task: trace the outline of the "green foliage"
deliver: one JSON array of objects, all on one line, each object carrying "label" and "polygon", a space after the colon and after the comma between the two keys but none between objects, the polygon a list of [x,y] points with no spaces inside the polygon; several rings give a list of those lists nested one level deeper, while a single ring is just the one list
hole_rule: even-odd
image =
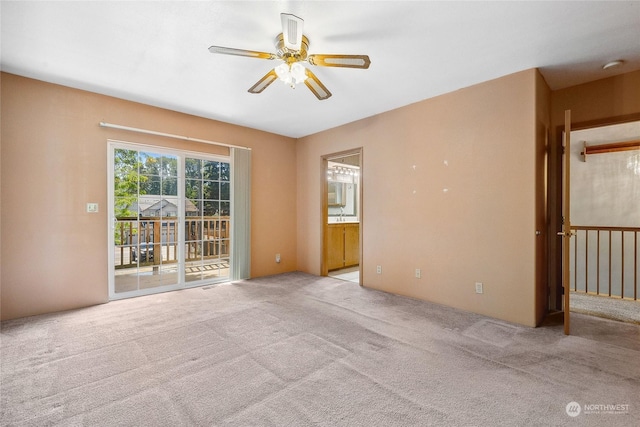
[{"label": "green foliage", "polygon": [[133,150],[116,149],[114,155],[114,185],[115,207],[115,214],[116,218],[137,216],[137,212],[131,211],[130,209],[138,199],[138,191],[140,182],[146,182],[147,177],[140,175],[139,171],[141,167],[141,163],[138,158],[138,152]]}]

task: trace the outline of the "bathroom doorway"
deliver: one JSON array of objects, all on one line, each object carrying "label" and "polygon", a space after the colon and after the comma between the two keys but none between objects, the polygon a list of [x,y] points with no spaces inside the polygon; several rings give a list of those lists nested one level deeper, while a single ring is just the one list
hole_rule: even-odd
[{"label": "bathroom doorway", "polygon": [[323,238],[322,275],[362,284],[362,207],[362,148],[327,155],[322,157],[322,222]]}]

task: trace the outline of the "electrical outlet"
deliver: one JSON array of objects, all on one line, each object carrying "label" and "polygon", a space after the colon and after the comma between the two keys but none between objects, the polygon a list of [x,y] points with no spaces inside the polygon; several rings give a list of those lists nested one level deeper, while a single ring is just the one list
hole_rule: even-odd
[{"label": "electrical outlet", "polygon": [[421,269],[415,269],[415,278],[421,278]]},{"label": "electrical outlet", "polygon": [[280,263],[281,261],[281,256],[278,252],[275,256],[275,259],[276,263]]},{"label": "electrical outlet", "polygon": [[475,289],[477,294],[483,294],[483,283],[479,282],[476,282],[475,285]]},{"label": "electrical outlet", "polygon": [[98,203],[87,203],[86,206],[86,212],[89,213],[97,213],[98,211]]},{"label": "electrical outlet", "polygon": [[378,274],[382,274],[382,269],[381,265],[378,265],[376,268],[377,275]]}]

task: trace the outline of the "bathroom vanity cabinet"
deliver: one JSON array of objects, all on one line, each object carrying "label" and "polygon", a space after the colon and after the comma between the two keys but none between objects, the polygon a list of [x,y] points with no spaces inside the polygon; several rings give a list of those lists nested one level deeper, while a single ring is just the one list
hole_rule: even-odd
[{"label": "bathroom vanity cabinet", "polygon": [[328,270],[334,270],[347,267],[355,266],[359,264],[359,223],[333,223],[328,225],[328,251],[327,264]]}]

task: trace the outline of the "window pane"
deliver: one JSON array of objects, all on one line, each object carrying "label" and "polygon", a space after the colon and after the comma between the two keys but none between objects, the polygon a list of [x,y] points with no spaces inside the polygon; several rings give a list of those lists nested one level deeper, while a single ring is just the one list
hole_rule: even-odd
[{"label": "window pane", "polygon": [[161,160],[160,167],[160,175],[164,177],[177,177],[177,157],[171,156],[164,156],[159,160]]},{"label": "window pane", "polygon": [[219,180],[224,181],[230,181],[230,175],[231,173],[230,168],[230,164],[228,163],[221,163],[220,168],[220,175]]},{"label": "window pane", "polygon": [[201,280],[202,277],[201,260],[191,261],[186,263],[185,268],[185,278],[187,282],[196,281]]},{"label": "window pane", "polygon": [[230,237],[230,233],[229,220],[227,219],[222,218],[219,220],[219,224],[217,230],[217,237],[223,239],[227,239]]},{"label": "window pane", "polygon": [[114,232],[114,243],[117,245],[130,245],[137,242],[137,238],[138,231],[137,228],[137,222],[133,221],[117,221],[115,225]]},{"label": "window pane", "polygon": [[165,203],[164,203],[159,213],[159,216],[164,217],[174,218],[178,216],[178,208],[176,204],[167,202]]},{"label": "window pane", "polygon": [[201,252],[201,242],[187,242],[185,245],[185,259],[189,261],[200,261],[202,257]]},{"label": "window pane", "polygon": [[201,216],[202,208],[202,201],[193,201],[189,199],[185,199],[185,208],[186,216],[189,217],[197,217]]},{"label": "window pane", "polygon": [[223,216],[229,216],[230,214],[230,202],[221,202],[220,205],[220,215]]},{"label": "window pane", "polygon": [[115,149],[114,154],[114,170],[117,176],[121,177],[133,171],[137,172],[138,164],[138,160],[137,151],[133,150],[121,149]]},{"label": "window pane", "polygon": [[220,251],[219,253],[221,257],[229,257],[230,255],[230,240],[228,239],[224,239],[220,241]]},{"label": "window pane", "polygon": [[185,174],[186,178],[192,178],[190,179],[198,178],[198,179],[202,177],[201,168],[202,170],[201,160],[199,159],[185,158]]},{"label": "window pane", "polygon": [[230,201],[230,183],[228,182],[224,182],[220,183],[220,200]]},{"label": "window pane", "polygon": [[116,198],[127,197],[136,198],[138,193],[138,161],[137,152],[132,150],[116,149],[114,152],[114,195]]},{"label": "window pane", "polygon": [[216,181],[204,181],[202,185],[203,185],[203,199],[215,200],[219,200],[219,183]]},{"label": "window pane", "polygon": [[139,221],[139,227],[137,239],[137,242],[142,243],[146,243],[153,242],[153,222],[149,221]]},{"label": "window pane", "polygon": [[153,175],[160,176],[160,168],[161,162],[159,154],[141,152],[139,155],[139,161],[140,173],[146,175]]},{"label": "window pane", "polygon": [[216,258],[212,260],[204,260],[202,267],[202,273],[203,279],[208,279],[216,278],[220,276],[220,269],[219,262]]},{"label": "window pane", "polygon": [[219,202],[215,201],[204,201],[203,206],[204,204],[204,211],[203,215],[206,216],[213,216],[218,214],[219,210]]},{"label": "window pane", "polygon": [[114,201],[114,214],[116,218],[125,217],[137,217],[137,197],[116,197]]},{"label": "window pane", "polygon": [[212,161],[202,160],[203,165],[202,170],[203,176],[202,174],[203,179],[214,180],[218,180],[220,173],[220,163],[216,161]]},{"label": "window pane", "polygon": [[197,220],[189,220],[185,222],[185,237],[187,241],[191,241],[202,240],[202,230],[201,221]]},{"label": "window pane", "polygon": [[160,190],[161,186],[160,176],[152,175],[140,175],[140,194],[145,195],[159,195],[161,194]]},{"label": "window pane", "polygon": [[187,179],[185,185],[185,195],[188,199],[195,200],[202,198],[202,182],[199,180]]},{"label": "window pane", "polygon": [[138,289],[138,274],[139,272],[137,267],[129,269],[116,269],[114,273],[114,293],[127,292],[134,291]]},{"label": "window pane", "polygon": [[114,265],[116,269],[125,269],[135,267],[137,267],[136,254],[136,247],[132,245],[120,246],[116,245],[115,249],[114,258]]},{"label": "window pane", "polygon": [[177,196],[177,178],[163,178],[162,181],[162,195],[171,196]]},{"label": "window pane", "polygon": [[170,285],[178,283],[177,264],[166,264],[168,265],[163,265],[158,268],[158,272],[160,276],[162,285]]}]

